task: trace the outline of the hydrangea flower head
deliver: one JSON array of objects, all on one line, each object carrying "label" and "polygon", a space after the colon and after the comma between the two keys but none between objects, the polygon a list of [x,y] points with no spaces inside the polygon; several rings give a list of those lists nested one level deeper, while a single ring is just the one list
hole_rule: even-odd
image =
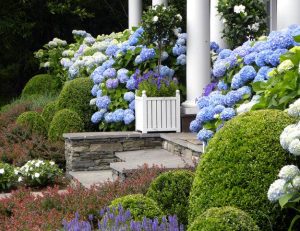
[{"label": "hydrangea flower head", "polygon": [[283,179],[278,179],[270,185],[267,195],[269,200],[272,202],[276,202],[277,201],[286,193],[285,186],[287,182]]},{"label": "hydrangea flower head", "polygon": [[280,171],[278,176],[280,176],[278,177],[287,181],[289,181],[293,179],[297,176],[300,175],[300,171],[298,167],[294,165],[287,165],[283,167]]}]

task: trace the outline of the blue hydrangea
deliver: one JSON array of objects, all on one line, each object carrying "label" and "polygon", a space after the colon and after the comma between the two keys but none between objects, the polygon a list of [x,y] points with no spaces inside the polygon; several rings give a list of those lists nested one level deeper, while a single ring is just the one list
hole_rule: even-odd
[{"label": "blue hydrangea", "polygon": [[223,91],[229,90],[228,89],[228,84],[223,81],[219,81],[217,86],[218,90]]},{"label": "blue hydrangea", "polygon": [[161,60],[163,61],[167,60],[169,56],[167,52],[165,51],[163,51],[161,55]]},{"label": "blue hydrangea", "polygon": [[210,45],[210,50],[214,50],[212,51],[217,52],[218,51],[220,47],[219,46],[216,42],[211,42]]},{"label": "blue hydrangea", "polygon": [[105,109],[101,109],[101,110],[94,113],[91,118],[91,122],[95,124],[97,124],[103,119],[104,115],[106,112],[106,110]]},{"label": "blue hydrangea", "polygon": [[113,45],[108,46],[105,52],[106,55],[111,56],[115,56],[117,51],[119,50],[119,47],[118,46],[113,44]]},{"label": "blue hydrangea", "polygon": [[254,63],[256,59],[256,57],[258,53],[257,52],[253,52],[249,54],[244,57],[244,62],[246,65],[250,65]]},{"label": "blue hydrangea", "polygon": [[104,116],[104,118],[106,123],[110,123],[114,122],[113,118],[113,114],[111,111],[110,113],[106,113]]},{"label": "blue hydrangea", "polygon": [[259,74],[258,74],[253,81],[255,83],[256,82],[260,82],[265,81],[265,77]]},{"label": "blue hydrangea", "polygon": [[213,70],[213,75],[218,78],[219,78],[224,76],[227,70],[228,64],[225,60],[217,60],[214,65]]},{"label": "blue hydrangea", "polygon": [[98,90],[96,95],[97,97],[98,98],[104,95],[102,95],[102,90],[100,90],[102,89]]},{"label": "blue hydrangea", "polygon": [[107,89],[113,89],[117,88],[119,84],[119,80],[115,78],[116,79],[107,79],[106,84]]},{"label": "blue hydrangea", "polygon": [[103,76],[109,78],[115,78],[117,73],[116,71],[117,70],[113,68],[109,68],[107,69],[103,72]]},{"label": "blue hydrangea", "polygon": [[149,60],[154,58],[156,54],[155,50],[152,48],[142,48],[141,53],[140,51],[140,55],[142,62]]},{"label": "blue hydrangea", "polygon": [[228,57],[225,59],[223,59],[227,62],[227,66],[229,66],[231,68],[235,67],[238,63],[238,61],[235,55],[232,55]]},{"label": "blue hydrangea", "polygon": [[98,98],[97,98],[96,102],[96,106],[100,109],[107,109],[109,106],[111,102],[110,98],[108,97],[110,96],[103,96]]},{"label": "blue hydrangea", "polygon": [[133,100],[129,105],[129,109],[133,110],[134,112],[135,110],[135,100]]},{"label": "blue hydrangea", "polygon": [[216,91],[212,92],[209,96],[209,104],[210,106],[223,105],[225,101],[225,97],[222,93],[218,91]]},{"label": "blue hydrangea", "polygon": [[124,110],[122,109],[117,109],[117,110],[113,112],[113,122],[122,122],[124,117]]},{"label": "blue hydrangea", "polygon": [[159,71],[161,76],[168,77],[172,78],[175,73],[175,71],[167,66],[160,65]]},{"label": "blue hydrangea", "polygon": [[100,90],[99,85],[94,85],[92,89],[91,88],[91,93],[95,98],[97,95],[98,90]]},{"label": "blue hydrangea", "polygon": [[135,82],[134,78],[130,78],[127,82],[126,84],[126,88],[129,90],[135,90],[136,88],[136,80]]},{"label": "blue hydrangea", "polygon": [[197,133],[201,128],[202,128],[201,123],[200,124],[197,120],[193,120],[190,124],[189,128],[191,132]]},{"label": "blue hydrangea", "polygon": [[249,54],[249,50],[242,46],[240,46],[233,50],[233,54],[237,55],[242,58],[243,58],[247,55]]},{"label": "blue hydrangea", "polygon": [[135,119],[135,118],[134,114],[131,114],[127,113],[129,114],[124,114],[124,119],[123,120],[126,125],[128,125],[134,121]]},{"label": "blue hydrangea", "polygon": [[138,55],[135,59],[135,63],[137,64],[141,64],[143,61],[140,55]]},{"label": "blue hydrangea", "polygon": [[176,44],[181,45],[185,45],[186,41],[184,38],[178,38],[176,42]]},{"label": "blue hydrangea", "polygon": [[221,112],[220,116],[221,120],[226,121],[232,119],[235,115],[236,117],[236,113],[234,109],[232,108],[226,108]]},{"label": "blue hydrangea", "polygon": [[244,81],[242,79],[240,75],[240,73],[238,73],[234,75],[231,82],[231,88],[234,89],[234,90],[239,88],[243,86],[244,85]]},{"label": "blue hydrangea", "polygon": [[247,95],[251,96],[252,94],[252,92],[251,87],[247,86],[244,86],[240,88],[237,90],[238,95],[239,93],[242,98],[244,96]]},{"label": "blue hydrangea", "polygon": [[126,92],[124,95],[124,100],[128,102],[132,102],[135,98],[135,94],[132,92]]},{"label": "blue hydrangea", "polygon": [[231,56],[232,52],[230,49],[224,49],[219,53],[218,58],[220,59],[224,59],[230,56]]},{"label": "blue hydrangea", "polygon": [[134,110],[130,109],[126,109],[125,111],[124,109],[124,115],[129,114],[135,115],[134,114]]},{"label": "blue hydrangea", "polygon": [[204,127],[202,130],[201,129],[197,135],[197,138],[202,141],[206,143],[213,137],[214,133],[213,131],[205,129]]},{"label": "blue hydrangea", "polygon": [[198,122],[202,124],[206,122],[210,121],[214,119],[214,112],[213,107],[209,107],[211,106],[203,108],[197,113],[196,119]]},{"label": "blue hydrangea", "polygon": [[110,59],[106,61],[102,64],[102,66],[104,69],[105,70],[113,66],[115,62],[115,60],[114,59]]},{"label": "blue hydrangea", "polygon": [[257,73],[256,72],[256,71],[253,66],[244,66],[240,71],[239,73],[242,80],[245,83],[249,81],[254,79]]},{"label": "blue hydrangea", "polygon": [[103,75],[103,72],[107,69],[102,65],[98,67],[92,72],[92,73],[90,77],[92,79],[96,78],[94,77],[98,75]]},{"label": "blue hydrangea", "polygon": [[260,52],[264,50],[272,49],[270,43],[265,41],[259,41],[255,43],[253,47],[253,51],[258,52]]},{"label": "blue hydrangea", "polygon": [[94,84],[99,84],[103,82],[105,78],[103,75],[95,75],[94,74],[93,79]]},{"label": "blue hydrangea", "polygon": [[172,51],[175,56],[180,56],[182,54],[186,54],[186,46],[176,44],[173,48]]},{"label": "blue hydrangea", "polygon": [[201,109],[205,107],[208,107],[209,105],[210,100],[209,102],[209,96],[203,96],[201,97],[197,100],[197,102],[198,108]]},{"label": "blue hydrangea", "polygon": [[216,105],[213,110],[213,112],[216,116],[216,114],[219,114],[226,108],[222,105]]},{"label": "blue hydrangea", "polygon": [[286,32],[280,31],[273,32],[272,31],[268,37],[268,42],[269,42],[271,47],[273,50],[278,49],[285,49],[289,48],[294,45],[294,40],[292,35]]},{"label": "blue hydrangea", "polygon": [[236,91],[231,91],[227,93],[225,99],[225,104],[230,107],[234,106],[234,105],[242,99],[240,94]]},{"label": "blue hydrangea", "polygon": [[177,57],[176,64],[181,65],[186,65],[186,55],[185,54],[181,54],[181,55]]}]

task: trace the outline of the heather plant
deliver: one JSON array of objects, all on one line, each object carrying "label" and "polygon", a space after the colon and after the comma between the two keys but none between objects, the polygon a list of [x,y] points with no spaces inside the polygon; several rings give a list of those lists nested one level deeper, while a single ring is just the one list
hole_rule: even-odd
[{"label": "heather plant", "polygon": [[[190,131],[197,133],[197,138],[206,143],[213,137],[215,133],[221,129],[227,121],[238,115],[249,111],[256,108],[273,108],[284,109],[295,100],[298,94],[296,89],[299,87],[297,69],[298,64],[296,56],[297,44],[293,38],[300,33],[300,26],[292,26],[283,31],[275,31],[270,33],[268,37],[263,37],[256,41],[248,41],[233,50],[227,49],[220,51],[216,60],[213,65],[212,74],[217,83],[208,93],[198,99],[197,104],[200,109],[194,121],[190,122]],[[277,76],[278,68],[281,70],[288,69]],[[286,65],[292,62],[288,60],[289,58],[293,59],[296,64]]]},{"label": "heather plant", "polygon": [[14,167],[6,163],[0,162],[0,191],[3,191],[8,190],[17,184],[17,183],[19,179],[17,170],[14,169]]},{"label": "heather plant", "polygon": [[188,220],[188,200],[190,192],[194,178],[194,173],[190,171],[184,170],[177,170],[175,171],[171,171],[163,173],[156,178],[151,184],[147,192],[146,196],[152,199],[157,202],[158,206],[162,209],[165,214],[177,215],[179,222],[187,226]]},{"label": "heather plant", "polygon": [[58,177],[62,176],[62,172],[56,164],[52,161],[41,160],[37,159],[38,160],[31,160],[21,167],[19,173],[20,171],[21,178],[24,183],[29,186],[45,186],[51,184],[53,184],[57,178]]},{"label": "heather plant", "polygon": [[226,40],[228,44],[232,49],[242,44],[248,40],[254,40],[259,37],[265,34],[267,30],[267,14],[265,5],[265,1],[239,0],[220,0],[217,7],[218,11],[224,25],[223,36]]},{"label": "heather plant", "polygon": [[[93,215],[90,215],[88,221],[81,221],[78,213],[75,214],[75,218],[68,222],[65,220],[63,221],[64,231],[78,230],[82,230],[89,231],[96,230],[100,231],[115,230],[141,231],[143,230],[154,231],[184,231],[183,226],[178,223],[176,216],[168,216],[168,218],[164,217],[162,218],[161,223],[157,218],[153,219],[149,219],[144,217],[142,221],[136,221],[132,218],[132,214],[128,208],[127,210],[121,206],[115,207],[109,207],[102,209],[99,213],[101,219],[97,219],[97,222],[95,222],[95,219]],[[97,225],[93,224],[97,223]]]}]

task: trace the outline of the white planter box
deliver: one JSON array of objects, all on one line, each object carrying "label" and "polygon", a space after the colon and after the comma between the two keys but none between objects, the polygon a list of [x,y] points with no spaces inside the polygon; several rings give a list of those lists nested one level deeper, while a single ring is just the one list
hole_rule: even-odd
[{"label": "white planter box", "polygon": [[175,97],[146,97],[146,91],[143,91],[141,97],[135,96],[135,112],[136,120],[135,118],[136,131],[140,131],[143,133],[152,132],[156,132],[171,131],[180,132],[181,128],[180,119],[180,93],[177,89]]}]

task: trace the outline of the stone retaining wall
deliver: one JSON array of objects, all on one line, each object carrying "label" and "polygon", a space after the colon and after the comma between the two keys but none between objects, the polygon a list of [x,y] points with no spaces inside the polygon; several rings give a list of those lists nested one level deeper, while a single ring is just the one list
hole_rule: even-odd
[{"label": "stone retaining wall", "polygon": [[67,172],[71,171],[96,170],[101,170],[110,169],[109,164],[113,162],[120,161],[115,155],[115,152],[128,151],[144,149],[161,148],[162,146],[162,140],[159,134],[155,133],[151,134],[143,134],[136,132],[101,132],[97,133],[72,133],[64,134],[65,142],[65,147],[66,169]]}]

